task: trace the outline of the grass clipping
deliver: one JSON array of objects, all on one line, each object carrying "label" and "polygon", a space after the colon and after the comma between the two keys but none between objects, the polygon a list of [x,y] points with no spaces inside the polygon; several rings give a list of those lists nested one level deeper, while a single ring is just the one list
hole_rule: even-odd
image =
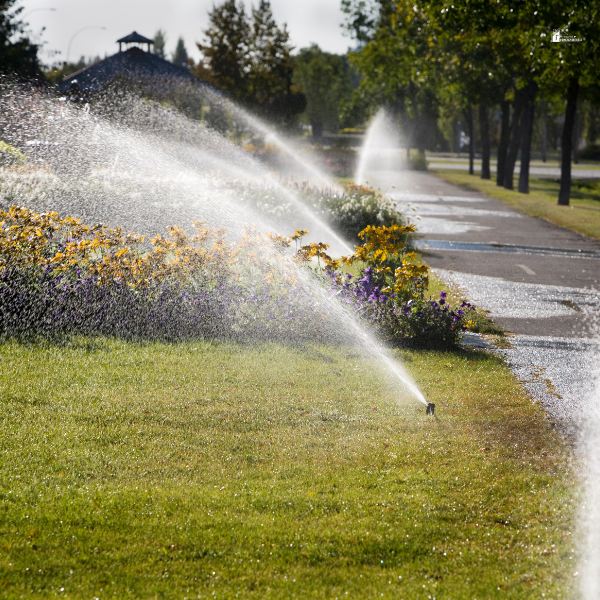
[{"label": "grass clipping", "polygon": [[63,596],[70,598],[113,597],[160,598],[257,597],[453,598],[532,597],[569,597],[573,579],[573,494],[568,485],[568,451],[538,405],[531,402],[500,358],[479,352],[397,351],[428,399],[437,403],[436,418],[425,417],[425,406],[409,398],[379,372],[378,367],[348,348],[322,346],[240,345],[209,342],[137,345],[99,338],[74,340],[70,345],[25,345],[13,342],[0,345],[1,377],[2,545],[0,549],[0,587],[2,598]]}]

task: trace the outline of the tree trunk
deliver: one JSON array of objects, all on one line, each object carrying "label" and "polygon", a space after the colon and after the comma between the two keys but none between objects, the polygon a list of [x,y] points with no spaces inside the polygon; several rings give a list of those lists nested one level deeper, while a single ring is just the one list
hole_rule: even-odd
[{"label": "tree trunk", "polygon": [[319,121],[315,121],[311,122],[312,131],[312,135],[313,139],[318,140],[322,139],[323,131],[323,123]]},{"label": "tree trunk", "polygon": [[547,143],[548,139],[547,130],[547,114],[548,110],[545,101],[543,105],[542,126],[542,161],[545,163],[547,160]]},{"label": "tree trunk", "polygon": [[479,109],[479,116],[481,139],[482,162],[481,171],[481,179],[491,179],[490,168],[490,147],[489,124],[488,106],[480,104]]},{"label": "tree trunk", "polygon": [[578,93],[579,91],[579,77],[576,75],[570,79],[567,95],[567,102],[562,137],[561,177],[558,201],[558,205],[569,205],[571,185],[571,161],[573,141],[573,131],[575,123],[575,117]]},{"label": "tree trunk", "polygon": [[506,189],[512,190],[514,187],[513,181],[514,171],[522,135],[522,126],[521,128],[522,115],[525,102],[525,89],[523,88],[515,93],[514,109],[512,118],[510,138],[504,171],[504,180],[503,184]]},{"label": "tree trunk", "polygon": [[504,172],[508,143],[510,119],[510,103],[504,99],[501,103],[501,111],[502,115],[501,120],[501,134],[498,147],[497,156],[497,169],[496,182],[497,186],[503,186],[504,180]]},{"label": "tree trunk", "polygon": [[472,175],[474,174],[474,156],[475,152],[474,137],[474,125],[473,110],[470,105],[465,111],[466,122],[468,131],[469,139],[469,174]]},{"label": "tree trunk", "polygon": [[425,139],[424,132],[425,128],[424,117],[424,111],[420,110],[417,99],[417,88],[411,81],[410,88],[410,95],[413,112],[414,147],[416,147],[420,155],[425,153]]},{"label": "tree trunk", "polygon": [[452,144],[452,151],[456,153],[460,157],[460,133],[459,122],[457,119],[453,119],[452,126],[453,135]]},{"label": "tree trunk", "polygon": [[533,130],[535,106],[535,99],[537,88],[536,83],[530,83],[527,87],[527,99],[523,114],[522,140],[521,151],[521,164],[519,178],[518,191],[521,193],[529,193],[529,174],[531,151],[531,146]]},{"label": "tree trunk", "polygon": [[579,164],[579,143],[581,136],[582,114],[581,115],[582,109],[581,102],[582,101],[578,100],[577,105],[575,116],[575,122],[573,134],[573,161],[575,164]]}]

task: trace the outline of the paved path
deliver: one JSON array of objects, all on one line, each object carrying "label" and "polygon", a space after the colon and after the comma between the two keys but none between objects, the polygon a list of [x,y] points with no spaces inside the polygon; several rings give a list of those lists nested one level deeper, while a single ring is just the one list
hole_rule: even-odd
[{"label": "paved path", "polygon": [[541,400],[555,418],[566,424],[575,422],[584,411],[582,403],[590,396],[594,386],[594,375],[600,364],[598,317],[600,313],[600,241],[591,239],[536,218],[531,218],[485,195],[450,184],[429,173],[379,171],[370,174],[370,183],[388,193],[396,200],[399,207],[419,228],[418,244],[427,262],[441,278],[458,287],[479,306],[488,310],[495,321],[514,333],[512,348],[501,350],[530,392]]},{"label": "paved path", "polygon": [[[559,167],[547,166],[535,166],[531,165],[529,170],[531,177],[556,179],[561,177],[561,171]],[[468,172],[469,166],[468,162],[450,162],[446,160],[438,161],[433,158],[428,161],[429,169],[443,169],[463,171]],[[592,167],[588,168],[572,165],[572,177],[575,179],[600,179],[600,169]],[[475,173],[480,175],[481,169],[481,161],[476,161],[474,167]],[[497,170],[496,165],[492,164],[490,167],[491,174],[495,174]],[[521,167],[517,164],[514,172],[516,177],[519,173]]]}]

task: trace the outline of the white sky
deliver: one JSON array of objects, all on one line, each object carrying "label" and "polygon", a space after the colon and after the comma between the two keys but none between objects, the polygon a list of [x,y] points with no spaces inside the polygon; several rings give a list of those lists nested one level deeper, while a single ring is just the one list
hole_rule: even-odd
[{"label": "white sky", "polygon": [[[102,57],[115,53],[119,47],[114,41],[134,31],[152,39],[159,28],[167,32],[166,48],[169,55],[173,52],[179,35],[183,37],[189,54],[196,61],[200,55],[196,46],[196,41],[202,41],[202,31],[207,28],[208,20],[207,14],[214,4],[219,4],[220,0],[85,0],[22,0],[18,5],[24,8],[21,18],[30,25],[30,35],[35,40],[44,42],[41,58],[45,64],[66,60],[70,39],[71,43],[69,61],[78,60],[82,55],[89,57],[98,55]],[[354,41],[344,36],[340,26],[343,21],[340,0],[270,0],[274,16],[278,24],[287,23],[291,41],[298,49],[316,42],[323,50],[343,54]],[[247,7],[251,5],[251,0],[244,0]],[[83,31],[75,35],[78,30],[85,27]],[[54,7],[55,11],[43,10]]]}]

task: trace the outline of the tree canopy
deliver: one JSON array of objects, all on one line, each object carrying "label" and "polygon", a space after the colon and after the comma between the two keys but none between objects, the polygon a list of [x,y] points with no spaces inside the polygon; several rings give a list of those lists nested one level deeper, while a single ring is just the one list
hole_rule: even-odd
[{"label": "tree canopy", "polygon": [[293,60],[295,66],[294,73],[294,82],[301,86],[307,98],[307,114],[315,137],[320,137],[324,129],[331,131],[337,131],[340,121],[341,103],[349,98],[352,92],[352,70],[344,57],[322,51],[315,43],[309,47],[300,50]]},{"label": "tree canopy", "polygon": [[165,47],[166,43],[166,33],[162,29],[158,29],[154,37],[153,51],[155,55],[156,55],[163,59],[166,59]]},{"label": "tree canopy", "polygon": [[[489,108],[499,104],[502,109],[502,133],[498,148],[498,184],[512,188],[514,166],[519,150],[521,154],[520,191],[528,192],[528,168],[536,100],[540,94],[547,100],[560,95],[566,104],[562,141],[563,168],[561,180],[565,188],[561,195],[568,203],[568,194],[575,108],[580,90],[598,86],[598,49],[600,37],[600,0],[522,0],[518,2],[507,0],[472,0],[463,3],[450,0],[343,0],[347,31],[360,42],[360,48],[350,56],[362,76],[361,89],[377,104],[396,104],[407,137],[419,148],[423,148],[440,105],[462,115],[469,128],[471,158],[474,144],[473,107],[479,107],[481,139],[488,162],[487,177],[489,177]],[[551,41],[555,29],[572,35],[578,42],[556,44]]]},{"label": "tree canopy", "polygon": [[247,14],[243,4],[232,0],[227,0],[222,4],[214,7],[209,13],[209,27],[204,33],[206,42],[197,44],[202,53],[202,59],[195,69],[195,74],[227,92],[241,104],[275,120],[287,122],[295,115],[303,111],[306,105],[305,97],[292,89],[292,77],[293,67],[290,56],[292,50],[286,25],[278,26],[274,19],[269,1],[263,0]]},{"label": "tree canopy", "polygon": [[14,74],[24,77],[36,78],[41,75],[41,70],[38,55],[39,46],[33,43],[27,36],[25,32],[27,24],[18,19],[23,7],[15,8],[16,0],[0,0],[0,72],[4,74]]}]

